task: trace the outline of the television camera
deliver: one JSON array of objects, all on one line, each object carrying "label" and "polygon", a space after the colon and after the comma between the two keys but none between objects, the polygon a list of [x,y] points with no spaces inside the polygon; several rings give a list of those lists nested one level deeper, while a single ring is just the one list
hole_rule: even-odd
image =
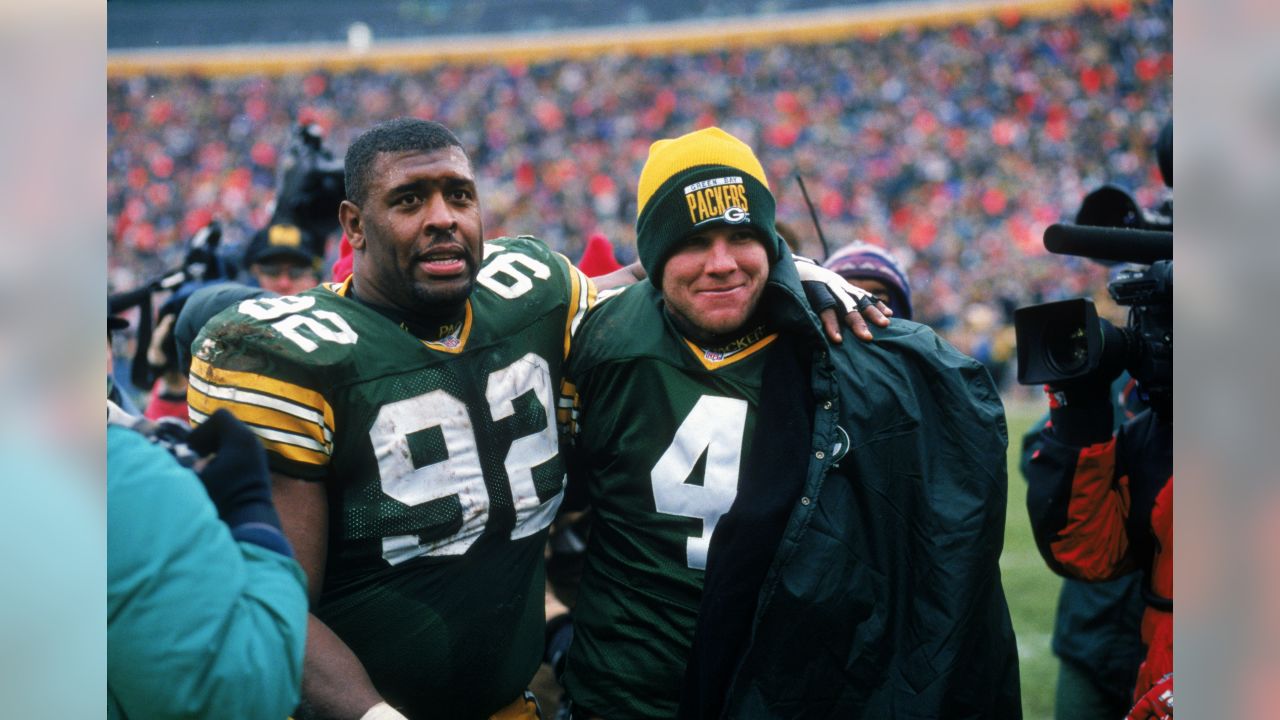
[{"label": "television camera", "polygon": [[[1051,225],[1044,234],[1045,246],[1050,252],[1136,265],[1121,269],[1108,285],[1108,292],[1116,304],[1130,308],[1127,326],[1119,328],[1098,315],[1092,299],[1079,298],[1016,309],[1014,319],[1017,342],[1018,382],[1027,385],[1051,384],[1060,388],[1091,381],[1108,382],[1127,369],[1156,409],[1171,409],[1173,366],[1173,263],[1172,202],[1152,211],[1144,210],[1126,190],[1109,184],[1086,195],[1075,222]],[[1168,187],[1172,187],[1171,123],[1161,135],[1158,151],[1161,172]]]},{"label": "television camera", "polygon": [[325,146],[321,128],[315,124],[298,124],[294,130],[281,162],[276,206],[272,222],[290,222],[306,230],[321,242],[339,227],[338,207],[345,198],[344,163]]}]

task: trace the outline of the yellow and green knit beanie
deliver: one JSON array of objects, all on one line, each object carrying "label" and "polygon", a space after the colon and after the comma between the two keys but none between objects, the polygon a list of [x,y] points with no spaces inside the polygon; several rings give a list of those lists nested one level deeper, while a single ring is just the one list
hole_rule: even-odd
[{"label": "yellow and green knit beanie", "polygon": [[781,256],[781,241],[775,229],[775,201],[760,163],[748,145],[718,127],[709,127],[672,139],[658,140],[651,145],[648,157],[640,176],[637,194],[637,248],[640,261],[651,281],[660,288],[662,268],[668,258],[690,234],[720,225],[748,225],[760,232],[772,264]]}]

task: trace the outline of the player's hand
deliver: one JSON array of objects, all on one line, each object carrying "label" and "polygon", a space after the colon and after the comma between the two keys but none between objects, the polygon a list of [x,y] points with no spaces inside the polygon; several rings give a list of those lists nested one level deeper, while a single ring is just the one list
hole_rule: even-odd
[{"label": "player's hand", "polygon": [[867,324],[868,320],[877,326],[886,327],[893,313],[885,304],[873,295],[850,283],[836,272],[820,266],[811,259],[800,256],[794,256],[796,268],[802,283],[821,283],[835,300],[835,306],[824,309],[814,308],[819,314],[826,333],[833,343],[840,343],[842,338],[837,317],[837,310],[843,310],[844,322],[860,340],[869,341],[873,339]]},{"label": "player's hand", "polygon": [[1173,720],[1173,673],[1167,673],[1140,698],[1128,714],[1124,720]]},{"label": "player's hand", "polygon": [[257,437],[249,428],[226,409],[219,409],[190,433],[187,440],[189,447],[202,457],[212,454],[212,458],[198,473],[223,522],[234,528],[252,522],[265,523],[280,531],[280,522],[271,500],[269,471],[265,452]]}]

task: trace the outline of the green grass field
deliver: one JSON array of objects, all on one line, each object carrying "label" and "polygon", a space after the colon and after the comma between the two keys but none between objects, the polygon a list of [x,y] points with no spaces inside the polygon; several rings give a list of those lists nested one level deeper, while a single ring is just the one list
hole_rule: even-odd
[{"label": "green grass field", "polygon": [[1050,649],[1053,621],[1061,580],[1047,569],[1035,546],[1025,506],[1025,484],[1018,467],[1021,437],[1045,410],[1043,403],[1007,402],[1006,407],[1010,439],[1008,457],[1009,488],[1005,545],[1001,561],[1002,579],[1018,644],[1024,717],[1028,720],[1050,720],[1053,716],[1053,699],[1059,662]]}]

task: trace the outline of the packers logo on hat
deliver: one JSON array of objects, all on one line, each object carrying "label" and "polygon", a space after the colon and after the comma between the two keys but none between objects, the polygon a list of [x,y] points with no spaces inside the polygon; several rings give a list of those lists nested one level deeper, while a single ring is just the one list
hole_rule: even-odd
[{"label": "packers logo on hat", "polygon": [[749,203],[743,177],[739,175],[709,179],[688,185],[683,190],[692,225],[696,227],[705,223],[719,221],[731,224],[750,222]]}]

